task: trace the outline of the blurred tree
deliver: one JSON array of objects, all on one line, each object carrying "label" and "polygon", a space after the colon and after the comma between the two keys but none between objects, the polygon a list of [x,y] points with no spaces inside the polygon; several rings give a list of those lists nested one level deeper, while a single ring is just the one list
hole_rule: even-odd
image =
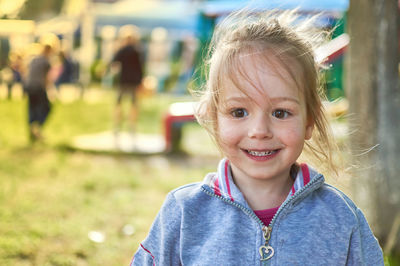
[{"label": "blurred tree", "polygon": [[353,179],[354,199],[366,214],[372,228],[387,253],[395,249],[400,255],[399,230],[400,223],[394,222],[400,218],[400,164],[398,160],[400,153],[400,136],[398,127],[400,123],[400,92],[398,67],[399,61],[399,13],[397,0],[350,0],[350,4],[348,16],[348,30],[351,37],[346,65],[346,91],[350,103],[349,116],[349,125],[350,129],[349,144],[353,154],[357,159],[355,165],[359,167],[355,170]]},{"label": "blurred tree", "polygon": [[28,19],[37,20],[45,18],[48,18],[59,14],[64,3],[64,0],[26,0],[25,4],[22,8],[18,16],[22,19]]}]

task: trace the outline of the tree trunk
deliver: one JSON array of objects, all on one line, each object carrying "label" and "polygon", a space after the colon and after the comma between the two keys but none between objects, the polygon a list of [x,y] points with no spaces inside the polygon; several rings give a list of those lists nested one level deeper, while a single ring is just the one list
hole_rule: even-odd
[{"label": "tree trunk", "polygon": [[[385,247],[396,216],[400,214],[400,162],[398,158],[400,154],[400,94],[398,62],[398,41],[399,17],[397,0],[350,0],[350,6],[348,16],[348,31],[351,38],[346,61],[346,92],[350,103],[349,114],[349,126],[350,130],[349,143],[353,157],[354,169],[353,186],[354,190],[353,197],[359,207],[364,211],[371,226],[381,245]],[[397,243],[396,250],[400,253],[400,243]],[[399,236],[391,236],[398,241]]]}]

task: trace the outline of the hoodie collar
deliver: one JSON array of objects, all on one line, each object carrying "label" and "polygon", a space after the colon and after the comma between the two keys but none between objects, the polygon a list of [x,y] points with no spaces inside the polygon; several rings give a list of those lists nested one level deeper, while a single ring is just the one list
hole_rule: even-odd
[{"label": "hoodie collar", "polygon": [[[241,192],[234,183],[232,176],[231,170],[230,163],[228,159],[224,158],[219,162],[218,167],[217,173],[206,177],[206,182],[211,188],[216,195],[224,197],[230,200],[247,204]],[[296,175],[294,178],[294,183],[288,195],[287,199],[294,196],[296,192],[300,190],[308,184],[309,184],[311,180],[322,177],[320,174],[306,164],[303,163],[298,165],[298,170]]]}]

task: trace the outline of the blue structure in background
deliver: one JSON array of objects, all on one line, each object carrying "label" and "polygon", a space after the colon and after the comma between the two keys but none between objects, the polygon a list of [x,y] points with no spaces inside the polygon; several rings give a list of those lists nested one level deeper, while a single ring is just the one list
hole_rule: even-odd
[{"label": "blue structure in background", "polygon": [[172,33],[173,36],[178,36],[184,32],[191,32],[200,38],[205,30],[202,17],[221,17],[235,10],[246,7],[256,10],[263,10],[278,9],[282,10],[298,8],[299,11],[306,14],[323,12],[325,19],[330,16],[340,17],[348,8],[349,0],[272,0],[250,1],[235,0],[231,1],[227,0],[212,0],[199,2],[184,0],[171,0],[167,1],[145,1],[152,4],[148,4],[138,9],[135,5],[135,1],[125,1],[115,8],[105,8],[96,14],[96,28],[98,32],[102,26],[110,25],[118,27],[127,24],[135,24],[146,32],[157,27],[163,27]]},{"label": "blue structure in background", "polygon": [[[112,8],[106,8],[102,11],[96,12],[95,23],[96,36],[100,36],[101,27],[112,25],[118,28],[123,25],[130,24],[134,24],[140,28],[144,37],[144,42],[147,42],[152,30],[157,27],[164,27],[168,32],[168,36],[175,44],[175,51],[179,49],[179,44],[186,35],[190,34],[196,37],[200,43],[200,47],[197,55],[195,69],[202,64],[204,52],[211,38],[214,27],[219,21],[219,20],[233,11],[246,7],[255,11],[276,9],[281,10],[292,9],[297,8],[300,13],[306,15],[310,15],[318,13],[322,13],[317,26],[331,28],[339,24],[335,31],[334,36],[344,32],[344,27],[345,15],[349,5],[349,0],[277,0],[243,1],[213,0],[197,2],[195,1],[172,0],[168,1],[149,1],[141,2],[140,7],[136,6],[138,2],[134,1],[120,1],[121,3],[112,4]],[[335,98],[343,94],[341,74],[343,62],[340,57],[333,65],[332,69],[328,71],[329,79],[337,92],[330,98]],[[195,73],[195,79],[197,83],[202,83],[202,78],[199,73]],[[178,87],[183,87],[182,83],[178,83]],[[177,90],[181,92],[182,88]]]},{"label": "blue structure in background", "polygon": [[[231,12],[243,8],[248,8],[255,11],[270,10],[280,10],[297,9],[300,14],[306,16],[317,14],[321,14],[317,22],[317,27],[326,28],[335,28],[332,38],[334,38],[345,32],[346,13],[349,5],[349,0],[326,0],[322,1],[312,0],[286,0],[282,1],[278,0],[252,1],[231,1],[223,0],[221,1],[209,1],[205,2],[201,9],[201,15],[198,32],[200,32],[201,47],[206,48],[208,45],[212,35],[213,29],[220,20]],[[333,100],[344,96],[343,83],[342,79],[343,71],[343,56],[339,56],[329,63],[330,67],[326,72],[326,86],[328,99]],[[196,82],[201,83],[203,79],[200,72],[195,77]],[[200,51],[197,65],[201,64],[204,51]]]}]

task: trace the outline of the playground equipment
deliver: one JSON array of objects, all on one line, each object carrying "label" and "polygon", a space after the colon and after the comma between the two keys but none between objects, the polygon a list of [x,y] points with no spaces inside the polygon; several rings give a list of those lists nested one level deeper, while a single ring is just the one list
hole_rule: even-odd
[{"label": "playground equipment", "polygon": [[179,103],[174,103],[170,105],[168,110],[164,117],[164,127],[165,147],[165,151],[170,152],[177,151],[181,149],[180,145],[182,137],[182,129],[183,125],[189,122],[195,122],[194,109],[194,102],[181,102]]},{"label": "playground equipment", "polygon": [[316,61],[320,63],[326,62],[329,63],[343,56],[343,54],[345,51],[349,43],[349,38],[348,34],[344,33],[333,39],[327,43],[323,45],[316,50]]}]

